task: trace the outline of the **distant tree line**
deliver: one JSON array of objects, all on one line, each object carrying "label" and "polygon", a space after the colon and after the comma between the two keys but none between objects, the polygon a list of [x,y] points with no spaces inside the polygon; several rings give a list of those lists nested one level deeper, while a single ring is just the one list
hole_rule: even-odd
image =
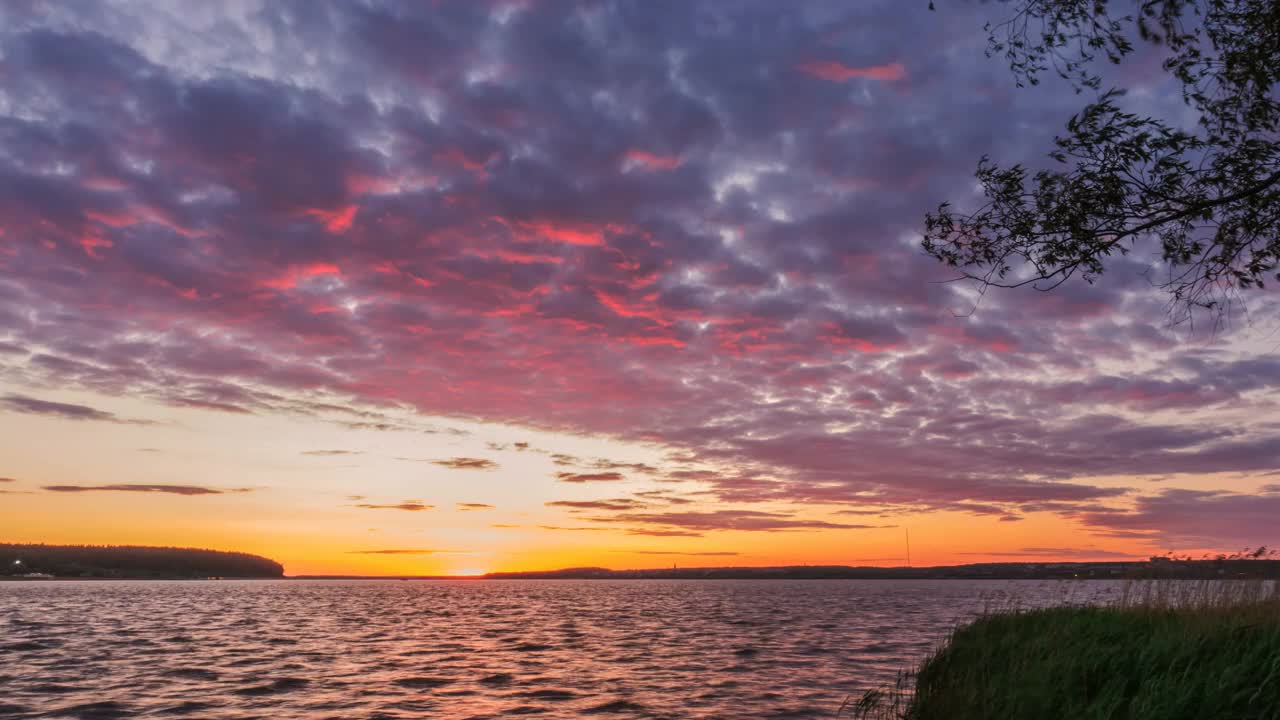
[{"label": "distant tree line", "polygon": [[40,573],[63,577],[155,579],[224,577],[241,578],[263,578],[282,577],[285,571],[281,564],[266,558],[245,553],[186,548],[165,547],[20,544],[0,544],[0,576],[16,576],[33,573]]},{"label": "distant tree line", "polygon": [[483,577],[491,579],[924,579],[1234,579],[1242,578],[1280,579],[1280,560],[1272,559],[1273,555],[1265,551],[1261,554],[1239,554],[1200,559],[1168,556],[1154,557],[1147,561],[1096,561],[1074,562],[1047,561],[982,563],[952,566],[900,567],[805,566],[757,567],[662,568],[631,570],[613,570],[591,567],[543,571],[491,573]]}]

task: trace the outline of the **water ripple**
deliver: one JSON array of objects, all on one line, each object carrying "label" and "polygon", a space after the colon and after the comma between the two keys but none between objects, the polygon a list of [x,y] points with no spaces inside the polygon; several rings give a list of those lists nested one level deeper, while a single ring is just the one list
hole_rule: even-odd
[{"label": "water ripple", "polygon": [[[946,581],[440,581],[0,582],[0,718],[88,720],[146,717],[309,720],[313,718],[498,718],[527,715],[543,718],[828,718],[846,695],[884,684],[923,655],[955,624],[982,609],[990,596],[1017,596],[1034,603],[1062,601],[1062,584]],[[1078,584],[1093,594],[1110,590],[1106,583]]]}]

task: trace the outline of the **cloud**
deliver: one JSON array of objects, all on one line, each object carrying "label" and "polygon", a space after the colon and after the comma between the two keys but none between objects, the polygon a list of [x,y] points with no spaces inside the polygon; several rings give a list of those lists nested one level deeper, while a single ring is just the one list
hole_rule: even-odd
[{"label": "cloud", "polygon": [[361,503],[354,505],[358,508],[369,509],[387,509],[414,512],[427,511],[435,508],[431,505],[427,505],[417,501],[406,501],[398,504],[383,504]]},{"label": "cloud", "polygon": [[679,551],[664,551],[642,550],[619,552],[628,552],[633,554],[656,555],[698,556],[737,556],[742,553],[730,551],[687,552]]},{"label": "cloud", "polygon": [[863,67],[850,67],[834,61],[810,61],[797,66],[801,72],[829,81],[842,82],[857,78],[863,78],[886,81],[894,81],[902,79],[906,75],[906,71],[902,64],[896,62],[887,64]]},{"label": "cloud", "polygon": [[625,470],[633,472],[648,474],[656,474],[660,472],[658,468],[646,463],[631,463],[614,461],[603,459],[597,459],[592,461],[590,468],[602,470]]},{"label": "cloud", "polygon": [[[355,421],[341,421],[338,424],[349,429],[356,430],[369,430],[381,432],[411,432],[415,430],[411,427],[397,423],[381,422]],[[403,460],[408,460],[408,458],[396,458]]]},{"label": "cloud", "polygon": [[672,170],[680,166],[682,160],[677,156],[669,156],[659,155],[638,149],[628,149],[624,155],[624,166],[629,169],[636,168],[651,171],[659,171]]},{"label": "cloud", "polygon": [[610,516],[592,517],[597,522],[626,523],[666,526],[693,531],[737,530],[742,531],[769,531],[819,529],[865,529],[882,528],[887,526],[848,524],[809,519],[781,513],[750,510],[719,510],[715,511],[699,511],[652,513],[635,513],[625,512]]},{"label": "cloud", "polygon": [[621,481],[626,479],[620,472],[609,472],[585,473],[561,472],[556,473],[555,477],[563,482],[576,483],[605,482]]},{"label": "cloud", "polygon": [[157,493],[190,496],[251,492],[249,488],[239,488],[231,489],[184,485],[154,484],[113,484],[109,485],[51,485],[42,487],[44,491],[62,493],[103,492],[103,491],[116,492]]},{"label": "cloud", "polygon": [[1122,510],[1100,510],[1081,514],[1080,521],[1100,535],[1119,538],[1140,538],[1169,547],[1233,547],[1275,545],[1280,536],[1275,520],[1280,509],[1280,488],[1265,487],[1254,493],[1212,490],[1166,489],[1154,495],[1137,498],[1131,508]]},{"label": "cloud", "polygon": [[7,483],[16,482],[16,479],[11,477],[0,477],[0,483]]},{"label": "cloud", "polygon": [[586,501],[556,501],[546,502],[545,506],[568,508],[575,510],[589,509],[594,510],[629,510],[646,506],[647,503],[635,500],[623,498]]},{"label": "cloud", "polygon": [[471,470],[487,470],[497,468],[499,464],[491,460],[481,458],[459,457],[454,458],[430,461],[434,464],[452,469]]},{"label": "cloud", "polygon": [[832,514],[840,515],[859,516],[883,516],[889,512],[885,509],[841,508],[843,509],[833,510]]},{"label": "cloud", "polygon": [[154,424],[150,421],[123,419],[110,412],[83,405],[48,401],[15,394],[8,394],[0,398],[0,406],[16,412],[54,417],[70,420],[97,421],[132,424]]},{"label": "cloud", "polygon": [[300,454],[307,456],[326,457],[339,456],[358,455],[363,454],[363,451],[340,450],[334,449],[336,450],[318,450],[304,451]]},{"label": "cloud", "polygon": [[468,551],[434,549],[377,549],[373,550],[359,550],[347,551],[347,554],[376,555],[420,555],[443,554],[466,554]]},{"label": "cloud", "polygon": [[522,442],[504,443],[488,441],[485,446],[492,451],[506,451],[511,450],[517,452],[522,452],[529,451],[546,454],[545,451],[532,448],[530,442]]},{"label": "cloud", "polygon": [[173,397],[165,399],[168,404],[179,407],[185,407],[209,410],[234,414],[255,414],[252,410],[236,404],[188,397]]},{"label": "cloud", "polygon": [[703,537],[703,533],[699,532],[684,530],[641,528],[630,528],[625,531],[628,535],[660,537]]},{"label": "cloud", "polygon": [[469,503],[459,502],[457,505],[459,510],[467,511],[495,509],[495,506],[483,503]]},{"label": "cloud", "polygon": [[644,498],[646,501],[666,503],[672,505],[685,505],[692,504],[696,502],[693,498],[674,495],[660,491],[649,490],[635,492],[636,497]]},{"label": "cloud", "polygon": [[1043,558],[1101,559],[1105,558],[1116,559],[1141,559],[1139,554],[1109,551],[1103,549],[1087,548],[1042,548],[1031,547],[1008,551],[974,552],[963,552],[957,554],[979,556],[1000,557]]}]

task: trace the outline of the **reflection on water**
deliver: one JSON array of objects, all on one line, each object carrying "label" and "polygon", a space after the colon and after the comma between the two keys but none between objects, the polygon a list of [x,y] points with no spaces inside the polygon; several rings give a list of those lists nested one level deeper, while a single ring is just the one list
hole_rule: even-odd
[{"label": "reflection on water", "polygon": [[57,717],[96,720],[141,717],[258,718],[494,718],[528,714],[549,718],[828,718],[847,694],[887,683],[941,640],[948,629],[988,605],[1050,603],[1118,592],[1117,583],[936,581],[392,581],[0,582],[0,718]]}]

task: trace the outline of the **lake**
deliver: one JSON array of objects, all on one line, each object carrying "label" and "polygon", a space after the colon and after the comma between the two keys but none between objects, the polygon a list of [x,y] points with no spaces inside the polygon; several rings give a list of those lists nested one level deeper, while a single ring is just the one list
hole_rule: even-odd
[{"label": "lake", "polygon": [[497,718],[528,714],[546,718],[830,718],[845,696],[886,684],[932,649],[953,626],[989,606],[1038,605],[1112,597],[1121,585],[1113,582],[836,580],[452,581],[43,581],[0,583],[0,712],[3,718],[351,718]]}]

